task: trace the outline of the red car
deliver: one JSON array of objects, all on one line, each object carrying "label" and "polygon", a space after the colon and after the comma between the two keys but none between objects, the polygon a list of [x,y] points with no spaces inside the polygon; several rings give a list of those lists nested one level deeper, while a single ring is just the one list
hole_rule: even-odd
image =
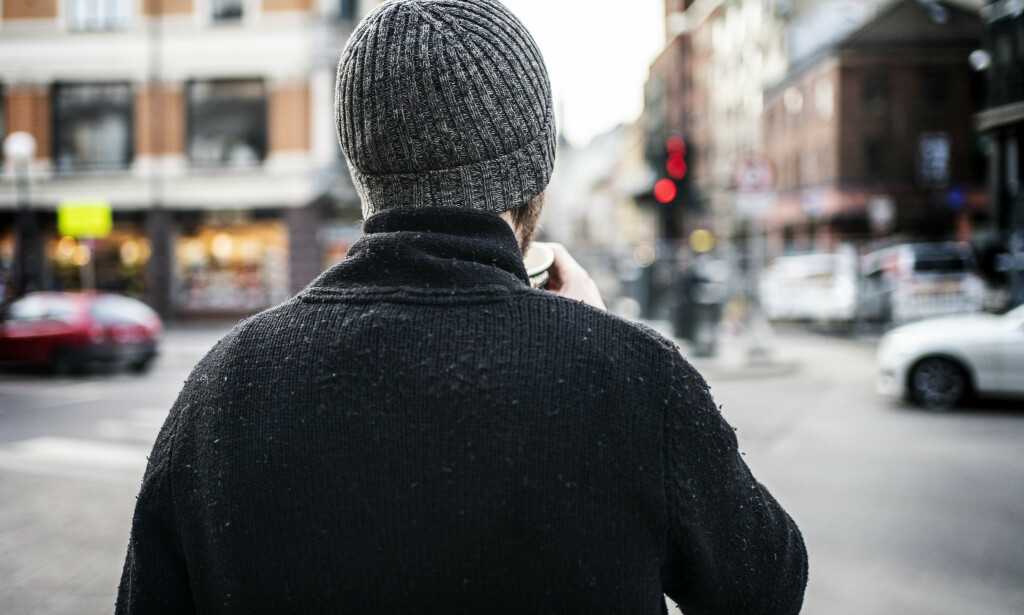
[{"label": "red car", "polygon": [[0,312],[0,364],[36,365],[49,366],[59,373],[79,372],[91,363],[113,363],[126,366],[140,374],[148,369],[157,354],[162,325],[158,315],[142,302],[118,294],[89,292],[34,292],[10,303]]}]

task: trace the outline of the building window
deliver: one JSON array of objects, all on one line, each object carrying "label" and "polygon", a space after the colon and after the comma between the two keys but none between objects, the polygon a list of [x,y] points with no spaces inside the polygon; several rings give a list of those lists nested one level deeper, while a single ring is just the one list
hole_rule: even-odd
[{"label": "building window", "polygon": [[259,165],[266,156],[267,144],[267,104],[264,83],[259,80],[219,80],[215,81],[198,81],[190,83],[188,89],[188,153],[191,164],[198,166],[217,166],[245,167]]},{"label": "building window", "polygon": [[105,84],[57,84],[54,88],[54,151],[55,167],[58,172],[90,170],[126,169],[132,160],[132,97],[130,85],[126,83],[109,83]]},{"label": "building window", "polygon": [[864,104],[868,112],[874,115],[883,115],[887,113],[889,109],[890,95],[890,82],[888,73],[880,70],[875,70],[867,73],[865,77],[863,94]]},{"label": "building window", "polygon": [[864,150],[865,160],[865,174],[867,178],[876,180],[880,179],[885,175],[887,146],[881,139],[870,139],[865,144]]},{"label": "building window", "polygon": [[236,21],[242,18],[244,11],[244,0],[211,0],[212,19],[217,22],[232,21]]},{"label": "building window", "polygon": [[351,21],[355,21],[356,17],[356,0],[338,0],[338,17],[340,20]]},{"label": "building window", "polygon": [[932,113],[945,111],[949,102],[949,90],[951,75],[949,70],[928,67],[921,69],[918,77],[921,102],[924,110]]},{"label": "building window", "polygon": [[948,134],[936,132],[922,134],[919,143],[919,174],[922,184],[928,186],[945,186],[949,180],[949,173],[951,146]]},{"label": "building window", "polygon": [[834,90],[832,82],[826,79],[821,79],[815,85],[815,108],[819,117],[825,120],[831,119],[834,112]]},{"label": "building window", "polygon": [[111,30],[124,28],[127,22],[129,6],[128,0],[68,0],[68,21],[70,29],[82,31],[95,30]]}]

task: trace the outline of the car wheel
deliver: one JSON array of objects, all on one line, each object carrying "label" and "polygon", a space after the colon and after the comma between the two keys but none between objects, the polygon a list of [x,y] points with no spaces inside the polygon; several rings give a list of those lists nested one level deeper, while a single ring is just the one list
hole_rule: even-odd
[{"label": "car wheel", "polygon": [[913,400],[925,408],[938,410],[952,408],[963,399],[968,389],[968,383],[966,374],[963,368],[952,360],[938,357],[931,357],[920,361],[913,369],[910,376],[910,389]]},{"label": "car wheel", "polygon": [[68,352],[61,350],[55,352],[51,365],[51,369],[54,374],[59,376],[78,375],[84,372],[83,365]]},{"label": "car wheel", "polygon": [[149,355],[142,359],[130,364],[129,367],[130,371],[137,374],[144,374],[149,371],[153,364],[155,356],[153,355]]}]

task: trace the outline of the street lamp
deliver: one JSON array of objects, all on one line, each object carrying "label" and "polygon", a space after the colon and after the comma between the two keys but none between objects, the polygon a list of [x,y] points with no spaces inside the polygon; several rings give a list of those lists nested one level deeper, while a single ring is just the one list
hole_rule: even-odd
[{"label": "street lamp", "polygon": [[16,186],[16,195],[18,211],[18,225],[15,297],[38,288],[38,259],[35,251],[36,247],[37,224],[30,205],[29,178],[30,163],[36,151],[36,140],[31,134],[23,131],[17,131],[9,134],[5,139],[3,145],[4,156],[13,163]]}]

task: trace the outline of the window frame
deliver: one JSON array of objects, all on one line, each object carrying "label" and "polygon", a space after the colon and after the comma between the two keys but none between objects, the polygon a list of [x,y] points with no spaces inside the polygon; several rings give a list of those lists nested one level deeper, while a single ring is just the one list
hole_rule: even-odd
[{"label": "window frame", "polygon": [[[241,23],[249,12],[246,0],[208,0],[208,7],[207,16],[212,24],[217,25],[225,25]],[[238,13],[218,12],[218,8],[222,10],[226,7],[235,6],[236,4],[238,8]]]},{"label": "window frame", "polygon": [[[133,4],[130,0],[65,0],[66,23],[69,30],[75,32],[97,32],[123,30],[127,28],[131,15]],[[81,14],[74,8],[91,9],[102,8],[102,11],[82,11],[89,14]],[[113,5],[115,11],[107,12],[108,5]]]},{"label": "window frame", "polygon": [[[270,127],[269,122],[269,89],[267,80],[259,77],[247,78],[228,78],[192,79],[185,83],[185,114],[186,120],[185,155],[190,167],[194,169],[227,169],[240,168],[244,169],[259,168],[264,164],[269,154]],[[230,157],[221,156],[219,162],[208,162],[195,157],[193,150],[196,137],[200,136],[198,116],[203,116],[201,104],[208,103],[213,97],[209,97],[201,103],[195,101],[193,92],[195,88],[203,84],[247,84],[245,83],[258,84],[260,91],[260,98],[253,103],[260,108],[258,112],[260,121],[261,141],[255,149],[257,155],[253,164],[232,164]],[[221,101],[232,99],[225,97]]]},{"label": "window frame", "polygon": [[[134,110],[135,102],[131,81],[60,81],[53,84],[50,91],[52,106],[51,114],[52,128],[51,140],[53,168],[56,173],[61,174],[85,172],[122,172],[130,169],[135,157],[135,135]],[[62,155],[69,144],[65,141],[69,125],[75,116],[68,117],[61,103],[61,91],[82,88],[124,88],[126,95],[124,102],[116,104],[106,100],[80,105],[93,113],[105,111],[116,110],[124,122],[125,130],[123,143],[126,154],[124,161],[113,165],[89,163],[83,165],[73,162],[69,167],[62,164]]]}]

